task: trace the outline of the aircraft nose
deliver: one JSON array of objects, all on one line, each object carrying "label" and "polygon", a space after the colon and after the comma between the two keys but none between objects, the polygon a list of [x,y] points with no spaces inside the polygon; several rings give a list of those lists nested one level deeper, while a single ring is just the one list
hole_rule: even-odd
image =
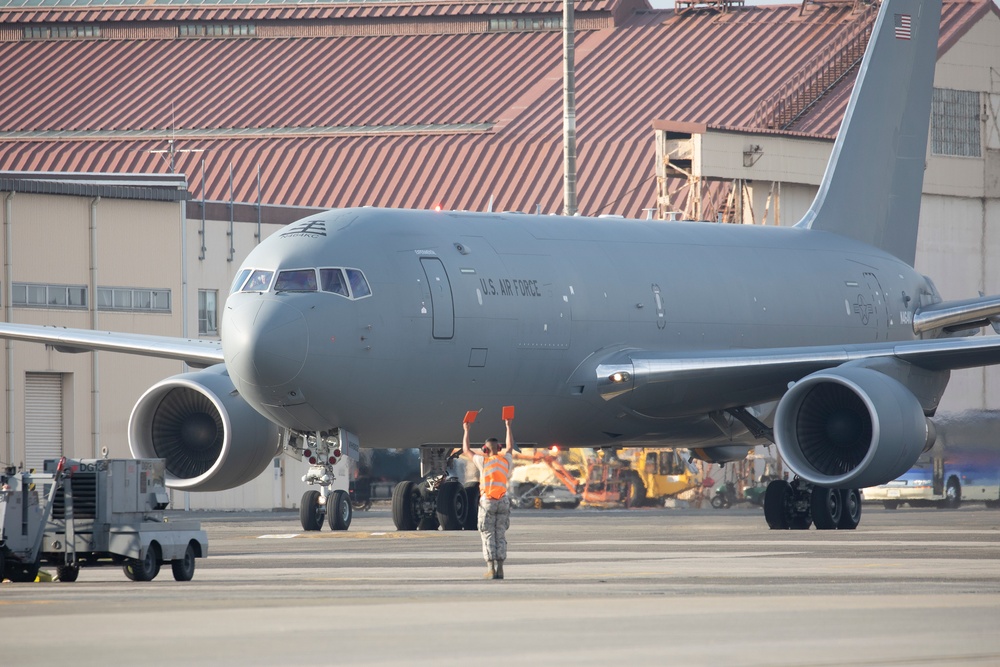
[{"label": "aircraft nose", "polygon": [[227,313],[222,336],[227,368],[244,382],[257,387],[274,387],[288,383],[295,379],[304,365],[308,346],[308,333],[306,321],[301,311],[293,307],[275,300],[255,300],[239,304]]}]

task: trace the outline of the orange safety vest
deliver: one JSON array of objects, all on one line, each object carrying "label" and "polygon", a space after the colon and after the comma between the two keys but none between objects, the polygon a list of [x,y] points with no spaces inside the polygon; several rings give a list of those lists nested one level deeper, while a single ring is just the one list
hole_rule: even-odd
[{"label": "orange safety vest", "polygon": [[497,500],[502,498],[506,495],[509,476],[509,463],[506,456],[495,455],[484,459],[481,487],[481,495],[490,499]]}]

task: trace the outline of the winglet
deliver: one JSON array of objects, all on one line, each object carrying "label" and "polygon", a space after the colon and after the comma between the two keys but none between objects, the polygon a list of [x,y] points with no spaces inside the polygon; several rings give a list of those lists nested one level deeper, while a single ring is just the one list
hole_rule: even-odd
[{"label": "winglet", "polygon": [[884,0],[878,16],[820,188],[808,212],[796,226],[834,232],[879,247],[911,265],[914,261],[941,12],[942,0]]}]

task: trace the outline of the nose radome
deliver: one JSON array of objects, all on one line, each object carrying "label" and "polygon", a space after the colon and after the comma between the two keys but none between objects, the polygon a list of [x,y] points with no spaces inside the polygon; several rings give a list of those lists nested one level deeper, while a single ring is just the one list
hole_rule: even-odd
[{"label": "nose radome", "polygon": [[308,346],[308,331],[303,314],[292,306],[273,300],[252,300],[238,305],[229,312],[223,327],[223,348],[228,369],[245,383],[260,387],[272,387],[290,382],[298,375],[305,363]]}]

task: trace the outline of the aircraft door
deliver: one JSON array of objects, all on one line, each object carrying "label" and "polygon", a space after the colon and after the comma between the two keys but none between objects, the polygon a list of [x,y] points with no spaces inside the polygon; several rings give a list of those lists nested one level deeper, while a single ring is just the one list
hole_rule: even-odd
[{"label": "aircraft door", "polygon": [[454,304],[451,286],[448,276],[440,259],[429,257],[424,257],[420,260],[426,278],[431,297],[432,321],[432,335],[434,339],[445,340],[452,339],[454,335]]}]

